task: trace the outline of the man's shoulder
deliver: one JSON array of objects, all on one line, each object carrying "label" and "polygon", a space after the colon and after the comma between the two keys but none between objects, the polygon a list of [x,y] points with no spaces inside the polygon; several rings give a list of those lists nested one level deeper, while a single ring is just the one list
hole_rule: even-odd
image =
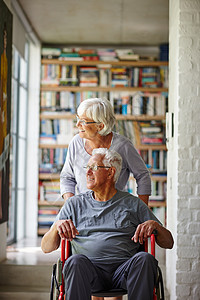
[{"label": "man's shoulder", "polygon": [[129,201],[129,200],[137,202],[140,200],[138,197],[126,191],[124,191],[118,190],[117,197],[118,195],[118,199],[120,199],[122,201]]},{"label": "man's shoulder", "polygon": [[69,201],[73,203],[74,201],[78,202],[76,201],[80,201],[80,202],[84,200],[85,199],[89,199],[91,196],[92,191],[87,191],[83,193],[80,193],[69,198],[68,199],[67,201]]}]

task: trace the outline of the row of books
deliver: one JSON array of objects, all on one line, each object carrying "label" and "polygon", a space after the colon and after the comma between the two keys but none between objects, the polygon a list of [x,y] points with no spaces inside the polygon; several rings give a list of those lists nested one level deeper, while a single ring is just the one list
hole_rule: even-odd
[{"label": "row of books", "polygon": [[[160,145],[165,144],[165,127],[163,122],[159,121],[141,121],[121,120],[117,120],[113,130],[129,138],[136,147],[140,145]],[[74,135],[79,132],[75,124],[75,120],[67,119],[41,119],[41,125],[40,144],[66,145],[69,144]],[[154,160],[153,166],[157,166],[158,157],[163,153],[159,151],[154,151],[152,156]],[[147,155],[142,152],[142,155],[146,156]],[[148,160],[145,157],[144,160]]]},{"label": "row of books", "polygon": [[[93,49],[76,47],[70,48],[72,47],[56,48],[51,48],[43,47],[41,53],[42,51],[42,58],[53,59],[51,58],[56,58],[62,60],[88,61],[96,61],[100,60],[107,61],[117,61],[121,60],[136,61],[140,59],[144,60],[145,59],[147,60],[152,59],[152,56],[148,56],[140,55],[134,52],[134,50],[130,48],[113,49],[109,48],[103,48]],[[153,57],[154,60],[158,57]]]},{"label": "row of books", "polygon": [[80,103],[80,97],[77,97],[76,93],[72,92],[63,91],[59,92],[50,91],[46,91],[41,93],[41,102],[40,104],[41,110],[49,110],[47,109],[54,111],[63,111],[72,113],[72,114],[76,112],[76,108]]},{"label": "row of books", "polygon": [[136,131],[138,127],[139,129],[139,133],[140,143],[143,144],[165,144],[165,131],[164,124],[160,121],[147,121],[145,122],[138,122],[137,124]]},{"label": "row of books", "polygon": [[[154,121],[156,122],[150,121],[145,122],[146,123],[149,124],[149,127],[145,127],[145,129],[149,128],[149,131],[143,131],[142,133],[143,127],[138,124],[143,124],[144,122],[139,122],[138,120],[137,122],[129,120],[118,120],[115,125],[114,130],[120,134],[125,136],[129,138],[136,147],[142,145],[161,145],[165,144],[164,131],[165,129],[162,122]],[[157,157],[159,157],[165,152],[160,152],[160,150],[158,151],[154,151],[152,154],[151,165],[155,166],[156,169],[157,162],[158,161]],[[166,160],[166,156],[164,156],[163,160]],[[148,160],[145,157],[144,161]],[[142,151],[142,155],[144,155]]]},{"label": "row of books", "polygon": [[136,93],[120,92],[111,92],[110,95],[110,99],[112,106],[113,104],[115,114],[132,115],[148,115],[152,116],[157,115],[165,115],[168,109],[168,94],[166,93],[158,93],[156,94],[152,93],[134,92]]},{"label": "row of books", "polygon": [[164,150],[153,150],[150,149],[146,150],[140,150],[139,152],[145,163],[147,167],[151,170],[152,176],[166,176],[167,164],[167,152]]},{"label": "row of books", "polygon": [[51,173],[52,175],[55,174],[60,173],[61,170],[63,165],[52,163],[40,163],[39,168],[39,173],[42,174],[46,174],[50,175],[48,177],[49,180],[54,179],[53,176],[51,178]]},{"label": "row of books", "polygon": [[53,206],[47,206],[49,207],[43,206],[39,206],[38,215],[38,233],[42,235],[49,229],[54,222],[58,213],[59,213],[60,208],[59,206],[55,206],[51,205]]},{"label": "row of books", "polygon": [[60,194],[60,184],[59,180],[49,181],[45,180],[47,181],[40,181],[39,184],[39,200],[42,201],[46,201],[57,204],[56,203],[56,202],[61,200],[62,198]]},{"label": "row of books", "polygon": [[76,123],[76,120],[70,119],[52,119],[54,120],[48,119],[41,119],[40,126],[40,133],[43,134],[49,134],[47,135],[56,134],[64,134],[62,135],[69,134],[74,134],[75,127]]},{"label": "row of books", "polygon": [[109,98],[114,109],[115,114],[132,115],[141,115],[141,114],[153,116],[156,115],[165,115],[168,110],[168,94],[163,92],[164,93],[155,93],[133,92],[135,93],[127,92],[110,92],[109,94],[102,92],[82,92],[84,93],[76,92],[77,93],[64,91],[60,92],[48,91],[41,93],[41,112],[46,111],[69,112],[73,114],[76,113],[77,108],[81,102],[85,99],[95,97],[104,97]]},{"label": "row of books", "polygon": [[153,179],[151,183],[152,189],[151,196],[149,198],[150,201],[162,201],[166,200],[166,182],[158,181],[153,181]]},{"label": "row of books", "polygon": [[46,148],[44,149],[39,149],[39,165],[48,164],[55,164],[61,166],[64,164],[66,157],[68,149],[66,148],[58,148],[54,149],[50,148]]},{"label": "row of books", "polygon": [[48,119],[42,119],[40,125],[40,144],[53,144],[64,145],[69,144],[74,135],[79,131],[76,127],[76,121],[71,119],[52,119],[54,120]]},{"label": "row of books", "polygon": [[51,112],[57,111],[55,112],[69,112],[73,114],[76,113],[76,110],[80,103],[86,99],[91,98],[96,98],[96,97],[109,99],[109,93],[101,91],[101,92],[90,91],[78,92],[73,92],[63,91],[59,92],[49,91],[42,91],[41,94],[41,112],[44,112],[44,114],[48,114],[49,110]]},{"label": "row of books", "polygon": [[[151,194],[149,198],[149,201],[152,202],[160,201],[162,202],[166,200],[166,181],[156,181],[152,180],[151,183]],[[127,182],[126,189],[127,191],[132,194],[136,196],[137,196],[137,193],[136,182],[134,178],[132,178]]]},{"label": "row of books", "polygon": [[95,86],[128,87],[145,87],[149,88],[162,87],[168,87],[168,66],[152,67],[111,67],[111,65],[95,66],[84,66],[51,64],[43,64],[41,68],[41,85],[68,86]]},{"label": "row of books", "polygon": [[79,81],[77,85],[79,85],[81,87],[95,87],[99,85],[99,71],[97,67],[90,66],[82,66],[84,67],[79,67]]}]

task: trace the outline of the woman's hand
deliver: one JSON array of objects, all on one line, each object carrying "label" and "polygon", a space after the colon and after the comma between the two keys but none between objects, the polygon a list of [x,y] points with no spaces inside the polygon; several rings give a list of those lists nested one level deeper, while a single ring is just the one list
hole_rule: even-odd
[{"label": "woman's hand", "polygon": [[75,226],[74,225],[72,220],[68,219],[69,220],[60,220],[56,222],[56,225],[58,233],[60,237],[60,238],[70,240],[68,241],[72,241],[76,236],[77,235],[79,235],[79,233]]}]

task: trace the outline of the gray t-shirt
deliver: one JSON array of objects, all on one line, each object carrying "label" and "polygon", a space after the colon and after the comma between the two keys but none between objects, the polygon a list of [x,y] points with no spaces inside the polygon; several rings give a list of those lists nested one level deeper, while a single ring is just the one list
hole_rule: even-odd
[{"label": "gray t-shirt", "polygon": [[[149,172],[145,165],[145,164],[141,157],[138,153],[129,139],[117,133],[113,132],[113,137],[110,149],[114,150],[119,153],[122,157],[123,162],[122,165],[122,169],[118,180],[116,184],[116,188],[120,190],[124,190],[127,182],[131,172],[136,180],[137,186],[137,191],[138,195],[151,195],[151,181]],[[75,194],[75,186],[77,185],[78,193],[83,193],[88,191],[86,184],[86,172],[83,167],[87,165],[89,160],[92,157],[86,151],[84,147],[84,140],[77,134],[72,140],[69,146],[65,163],[62,170],[60,177],[60,182],[61,196],[65,193],[71,193]]]},{"label": "gray t-shirt", "polygon": [[138,198],[126,192],[118,191],[110,200],[103,202],[95,200],[92,191],[88,191],[88,192],[69,198],[65,203],[57,217],[57,219],[71,219],[79,232],[75,239],[71,242],[73,254],[83,254],[92,260],[103,262],[108,261],[112,262],[112,260],[117,261],[128,259],[134,255],[137,251],[139,244],[132,241],[131,239],[138,225],[150,219],[157,221],[161,224],[148,207]]}]

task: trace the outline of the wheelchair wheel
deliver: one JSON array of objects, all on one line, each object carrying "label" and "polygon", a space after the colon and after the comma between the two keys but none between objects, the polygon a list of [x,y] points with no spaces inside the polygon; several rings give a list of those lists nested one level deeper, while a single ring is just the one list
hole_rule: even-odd
[{"label": "wheelchair wheel", "polygon": [[54,264],[53,267],[52,275],[51,280],[50,298],[50,300],[57,300],[59,297],[59,286],[56,276],[56,270],[60,268],[58,267],[57,269],[57,264]]},{"label": "wheelchair wheel", "polygon": [[52,275],[51,279],[51,283],[50,296],[50,300],[53,300],[54,296],[54,287],[56,272],[56,266],[58,265],[54,264],[53,267]]},{"label": "wheelchair wheel", "polygon": [[157,300],[164,300],[164,287],[162,273],[160,268],[158,265],[158,272],[156,284],[155,288],[155,292]]}]

